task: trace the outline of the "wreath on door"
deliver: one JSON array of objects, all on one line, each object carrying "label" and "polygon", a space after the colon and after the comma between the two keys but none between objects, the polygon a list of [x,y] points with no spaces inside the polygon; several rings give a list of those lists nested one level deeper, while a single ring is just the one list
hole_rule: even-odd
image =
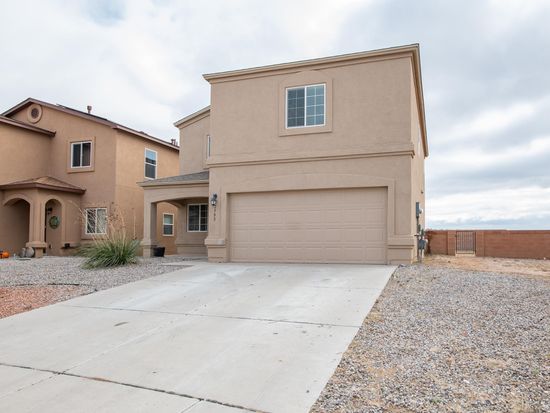
[{"label": "wreath on door", "polygon": [[57,216],[51,216],[49,220],[49,224],[50,228],[55,229],[59,227],[60,221],[59,217]]}]

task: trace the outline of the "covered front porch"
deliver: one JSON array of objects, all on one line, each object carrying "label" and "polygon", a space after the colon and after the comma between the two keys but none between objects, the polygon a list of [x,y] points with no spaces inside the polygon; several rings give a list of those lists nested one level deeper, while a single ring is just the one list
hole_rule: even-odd
[{"label": "covered front porch", "polygon": [[[141,243],[144,257],[152,257],[154,248],[159,246],[159,234],[165,234],[165,231],[170,231],[170,226],[175,227],[177,255],[198,256],[207,256],[207,249],[204,242],[208,233],[208,218],[209,176],[207,171],[197,173],[163,178],[141,182],[140,186],[144,189],[144,216],[143,239]],[[166,216],[159,217],[159,203],[169,203],[177,208],[177,213],[173,222],[165,221]],[[157,227],[162,224],[162,228]]]},{"label": "covered front porch", "polygon": [[0,206],[0,248],[12,254],[20,254],[23,248],[33,248],[35,257],[41,257],[46,254],[51,255],[65,255],[69,249],[79,245],[81,221],[80,212],[80,197],[86,190],[48,176],[9,183],[0,186],[1,201]]}]

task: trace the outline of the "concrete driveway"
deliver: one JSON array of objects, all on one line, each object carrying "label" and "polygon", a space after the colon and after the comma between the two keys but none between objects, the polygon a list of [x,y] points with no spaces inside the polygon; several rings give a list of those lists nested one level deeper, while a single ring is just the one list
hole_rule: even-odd
[{"label": "concrete driveway", "polygon": [[395,268],[388,266],[325,265],[221,264],[198,263],[192,267],[96,293],[0,320],[0,412],[135,412],[242,413],[248,411],[279,412],[307,412],[322,390]]}]

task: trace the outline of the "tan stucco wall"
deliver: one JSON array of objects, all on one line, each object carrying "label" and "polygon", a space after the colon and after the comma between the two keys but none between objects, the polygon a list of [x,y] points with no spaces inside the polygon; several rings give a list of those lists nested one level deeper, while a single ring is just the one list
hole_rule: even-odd
[{"label": "tan stucco wall", "polygon": [[[80,230],[82,219],[80,212],[80,202],[79,195],[43,189],[14,189],[2,191],[0,211],[0,244],[10,245],[11,253],[19,253],[20,249],[30,240],[43,240],[39,243],[30,243],[32,247],[44,248],[46,254],[57,255],[63,255],[70,252],[60,248],[67,243],[74,247],[80,243]],[[60,217],[60,226],[53,230],[48,226],[44,227],[44,223],[52,214]],[[28,218],[23,220],[19,215],[22,209],[21,202],[29,203]],[[46,206],[52,206],[53,210],[51,215],[46,215]],[[26,234],[23,233],[28,221],[28,229]],[[10,218],[17,219],[17,221],[9,222]],[[46,230],[46,237],[44,241],[44,230]]]},{"label": "tan stucco wall", "polygon": [[147,224],[144,229],[144,234],[143,245],[146,247],[143,253],[150,253],[150,247],[159,245],[166,246],[167,242],[166,237],[161,236],[162,223],[160,211],[167,205],[175,209],[175,234],[174,241],[176,245],[176,250],[178,254],[189,255],[206,255],[206,248],[204,242],[207,232],[188,232],[186,227],[187,223],[187,203],[208,203],[208,184],[194,184],[184,186],[168,186],[150,187],[144,188],[144,196],[145,214],[149,214],[149,210],[153,209],[157,211],[157,218],[153,223],[148,220]]},{"label": "tan stucco wall", "polygon": [[[116,157],[117,161],[116,168],[115,197],[114,201],[123,215],[127,234],[136,239],[143,239],[143,204],[144,196],[143,189],[136,183],[145,180],[144,161],[145,149],[157,151],[157,178],[177,175],[179,162],[178,151],[148,140],[135,137],[124,132],[116,132]],[[157,237],[160,245],[166,246],[166,254],[172,254],[176,252],[175,237],[162,236],[162,213],[171,213],[176,215],[177,209],[168,203],[159,204],[158,213]]]},{"label": "tan stucco wall", "polygon": [[[413,193],[419,186],[418,179],[413,183],[413,168],[420,178],[419,164],[423,162],[423,156],[413,165],[412,157],[414,146],[412,127],[416,121],[412,120],[413,81],[410,58],[374,60],[352,65],[341,65],[294,73],[273,73],[212,82],[212,94],[211,117],[212,155],[208,163],[210,167],[210,194],[217,193],[219,197],[215,220],[214,209],[210,207],[208,246],[209,259],[216,261],[228,260],[228,193],[333,188],[386,187],[388,191],[387,260],[393,263],[409,263],[414,257],[414,203],[418,195]],[[315,128],[303,128],[290,134],[284,131],[284,89],[289,85],[322,83],[327,84],[327,108],[327,125],[315,133]]]},{"label": "tan stucco wall", "polygon": [[47,175],[49,168],[49,151],[52,137],[23,129],[0,123],[0,184],[10,183],[15,181]]},{"label": "tan stucco wall", "polygon": [[[253,159],[253,160],[292,157],[333,156],[337,154],[391,151],[410,145],[410,59],[400,58],[353,65],[335,67],[295,73],[256,77],[242,80],[212,83],[211,134],[213,141],[210,165]],[[289,83],[312,84],[322,81],[332,83],[332,132],[280,136],[280,128],[284,123],[284,111],[280,115],[280,108],[284,106],[284,86]],[[310,133],[316,128],[301,128]]]},{"label": "tan stucco wall", "polygon": [[28,202],[21,200],[10,206],[3,206],[4,196],[3,191],[0,191],[0,250],[7,251],[12,255],[15,253],[19,254],[20,250],[23,248],[28,240],[29,230],[29,216],[30,206]]},{"label": "tan stucco wall", "polygon": [[412,258],[412,246],[414,242],[411,232],[411,217],[409,213],[411,200],[410,168],[410,156],[402,155],[353,159],[327,160],[314,161],[211,168],[210,193],[218,193],[219,198],[218,207],[209,209],[209,233],[207,241],[209,248],[209,257],[214,260],[225,260],[229,258],[227,254],[228,232],[228,208],[227,193],[274,191],[330,188],[355,188],[384,187],[388,189],[388,207],[387,238],[389,247],[387,254],[388,260],[392,262],[409,262]]},{"label": "tan stucco wall", "polygon": [[[109,215],[121,214],[129,236],[139,239],[143,238],[143,191],[136,183],[144,180],[144,148],[156,150],[158,155],[157,178],[178,174],[178,151],[153,141],[113,129],[109,126],[53,109],[42,105],[42,116],[35,126],[56,132],[54,138],[15,127],[0,125],[0,143],[11,150],[0,152],[0,184],[47,175],[83,188],[87,191],[82,195],[78,195],[56,191],[52,192],[63,205],[62,210],[68,214],[63,222],[71,226],[60,230],[46,229],[46,243],[40,243],[47,248],[45,252],[57,255],[67,253],[59,248],[65,243],[75,245],[92,240],[92,236],[85,234],[79,210],[91,207],[107,207]],[[70,142],[92,140],[92,167],[84,169],[70,169]],[[12,208],[9,213],[4,213],[10,206],[0,206],[0,248],[10,234],[21,232],[17,224],[9,224],[10,216],[19,213]],[[37,209],[45,209],[49,191],[39,190],[34,200]],[[174,237],[163,237],[159,225],[159,236],[167,248],[167,253],[176,252]],[[13,119],[28,123],[27,107],[12,115]],[[163,212],[176,213],[176,208],[168,204],[161,204],[158,213],[161,221]],[[36,215],[37,226],[43,227],[45,217],[42,211]],[[31,233],[26,239],[44,239],[37,231],[34,237]],[[8,191],[0,191],[4,198]],[[25,189],[24,194],[35,193]]]},{"label": "tan stucco wall", "polygon": [[[95,206],[107,207],[115,197],[115,185],[116,144],[114,130],[108,126],[43,106],[41,119],[34,125],[57,133],[52,139],[48,155],[49,170],[48,175],[86,189],[85,193],[82,197],[82,207]],[[70,142],[81,141],[84,140],[93,140],[92,169],[83,171],[70,169]],[[28,123],[26,108],[14,114],[13,118]]]},{"label": "tan stucco wall", "polygon": [[210,132],[210,116],[207,115],[195,121],[180,127],[180,145],[181,145],[179,169],[181,174],[188,174],[202,171],[206,169],[206,159],[207,137]]}]

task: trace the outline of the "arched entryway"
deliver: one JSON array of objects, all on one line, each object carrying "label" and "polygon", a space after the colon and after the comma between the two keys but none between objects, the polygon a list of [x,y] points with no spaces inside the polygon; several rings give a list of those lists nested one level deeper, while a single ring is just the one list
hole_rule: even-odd
[{"label": "arched entryway", "polygon": [[21,198],[15,198],[10,200],[5,205],[0,222],[0,231],[11,235],[8,237],[3,237],[2,245],[0,245],[0,249],[9,252],[12,256],[14,253],[19,254],[29,240],[30,211],[31,205],[29,200]]},{"label": "arched entryway", "polygon": [[62,219],[63,211],[63,205],[60,200],[53,198],[45,203],[44,239],[47,245],[46,254],[51,255],[61,255],[63,245],[62,244],[63,236],[62,229],[64,224]]}]

